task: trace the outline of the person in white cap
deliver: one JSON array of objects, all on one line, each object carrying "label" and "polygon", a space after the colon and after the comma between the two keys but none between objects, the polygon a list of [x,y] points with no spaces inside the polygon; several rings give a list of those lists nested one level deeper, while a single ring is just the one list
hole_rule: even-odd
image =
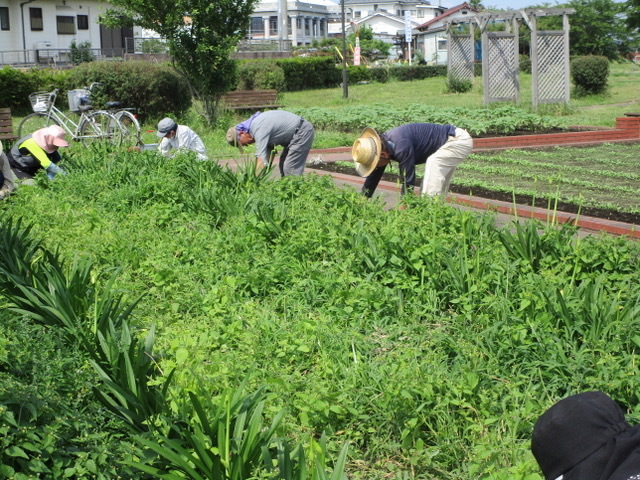
[{"label": "person in white cap", "polygon": [[183,125],[179,125],[172,119],[167,117],[161,120],[158,124],[156,135],[162,139],[158,147],[159,152],[164,156],[169,156],[171,150],[190,150],[195,152],[199,160],[208,160],[204,144],[201,139],[190,127]]},{"label": "person in white cap", "polygon": [[11,169],[7,156],[4,152],[2,142],[0,142],[0,199],[7,197],[11,192],[15,190],[15,177]]},{"label": "person in white cap", "polygon": [[416,179],[416,165],[425,164],[425,170],[421,193],[429,196],[446,195],[455,170],[459,163],[465,160],[472,151],[473,141],[468,132],[456,126],[427,123],[410,123],[394,128],[379,135],[374,129],[367,127],[353,145],[352,155],[357,173],[366,178],[361,192],[368,197],[372,196],[390,160],[397,161],[403,181],[401,193],[412,192]]},{"label": "person in white cap", "polygon": [[16,141],[10,151],[9,159],[11,167],[18,179],[32,178],[41,169],[45,169],[49,178],[52,179],[59,173],[66,174],[57,164],[61,161],[61,156],[57,149],[60,147],[66,147],[69,145],[65,138],[66,132],[59,125],[52,125],[40,129]]}]

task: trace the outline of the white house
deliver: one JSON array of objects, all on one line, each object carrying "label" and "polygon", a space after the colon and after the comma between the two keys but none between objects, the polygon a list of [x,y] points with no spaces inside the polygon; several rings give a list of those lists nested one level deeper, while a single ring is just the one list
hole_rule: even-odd
[{"label": "white house", "polygon": [[108,29],[98,23],[99,16],[108,8],[108,3],[96,0],[57,0],[53,1],[37,0],[0,0],[0,43],[4,55],[11,51],[42,50],[42,55],[55,55],[54,51],[45,49],[68,49],[74,40],[77,44],[88,42],[92,48],[103,50],[102,55],[120,55],[125,47],[125,39],[134,36],[134,29],[127,28],[119,29]]},{"label": "white house", "polygon": [[[287,2],[287,38],[294,46],[311,44],[315,40],[327,38],[329,29],[328,24],[334,19],[338,12],[338,7],[336,3],[329,0],[311,0],[301,1],[296,0]],[[273,40],[279,38],[278,23],[278,14],[279,2],[263,0],[257,6],[252,14],[248,40]]]},{"label": "white house", "polygon": [[416,48],[421,50],[425,60],[430,64],[447,65],[447,54],[448,50],[446,25],[450,22],[468,22],[475,12],[477,11],[471,8],[467,2],[445,10],[442,14],[423,23],[417,27],[418,34],[416,36],[417,46]]}]

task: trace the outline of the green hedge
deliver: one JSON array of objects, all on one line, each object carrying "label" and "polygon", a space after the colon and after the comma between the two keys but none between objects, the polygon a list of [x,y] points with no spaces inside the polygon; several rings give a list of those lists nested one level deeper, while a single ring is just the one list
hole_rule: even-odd
[{"label": "green hedge", "polygon": [[409,81],[447,75],[447,67],[443,65],[432,66],[426,65],[417,65],[413,66],[395,66],[389,68],[389,74],[391,78],[400,81]]},{"label": "green hedge", "polygon": [[305,58],[297,57],[277,60],[276,64],[282,68],[285,73],[286,91],[294,91],[323,88],[330,88],[335,87],[341,83],[341,73],[340,69],[336,67],[335,60],[331,57],[315,57]]},{"label": "green hedge", "polygon": [[192,99],[190,90],[187,80],[179,74],[167,63],[155,63],[140,61],[126,62],[94,62],[82,64],[70,71],[65,87],[69,90],[88,85],[94,82],[104,83],[103,96],[97,98],[119,101],[126,107],[135,107],[142,118],[159,118],[166,115],[180,116],[190,108]]},{"label": "green hedge", "polygon": [[238,75],[237,90],[275,89],[279,92],[284,90],[286,86],[285,71],[273,60],[241,60],[238,66]]},{"label": "green hedge", "polygon": [[34,69],[26,71],[18,70],[7,66],[0,70],[0,85],[5,85],[6,88],[0,88],[0,107],[9,107],[14,115],[25,115],[31,112],[31,105],[28,97],[32,92],[45,90],[49,91],[61,85],[69,72],[65,71],[46,69]]}]

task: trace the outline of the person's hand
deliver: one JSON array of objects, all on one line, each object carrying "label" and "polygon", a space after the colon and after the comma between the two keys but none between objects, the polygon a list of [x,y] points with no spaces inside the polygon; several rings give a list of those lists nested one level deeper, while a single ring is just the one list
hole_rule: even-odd
[{"label": "person's hand", "polygon": [[49,179],[49,180],[53,180],[57,174],[62,173],[60,174],[66,175],[67,173],[61,168],[54,163],[51,163],[46,169],[47,175]]}]

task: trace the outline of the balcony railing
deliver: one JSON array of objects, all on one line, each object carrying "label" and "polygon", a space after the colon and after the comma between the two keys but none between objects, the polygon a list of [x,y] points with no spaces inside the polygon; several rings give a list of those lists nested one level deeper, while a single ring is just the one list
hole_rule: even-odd
[{"label": "balcony railing", "polygon": [[[125,42],[126,48],[81,48],[77,49],[63,48],[49,48],[18,50],[10,50],[0,51],[0,66],[54,66],[67,67],[84,61],[121,60],[128,54],[166,54],[167,50],[166,42],[162,39],[154,38],[126,38]],[[237,47],[237,52],[291,52],[291,40],[263,39],[242,40]]]},{"label": "balcony railing", "polygon": [[121,59],[127,51],[122,48],[103,49],[99,48],[81,49],[59,48],[45,48],[43,49],[11,50],[0,51],[0,65],[22,66],[26,65],[37,66],[53,66],[58,65],[63,66],[89,60],[112,60]]}]

